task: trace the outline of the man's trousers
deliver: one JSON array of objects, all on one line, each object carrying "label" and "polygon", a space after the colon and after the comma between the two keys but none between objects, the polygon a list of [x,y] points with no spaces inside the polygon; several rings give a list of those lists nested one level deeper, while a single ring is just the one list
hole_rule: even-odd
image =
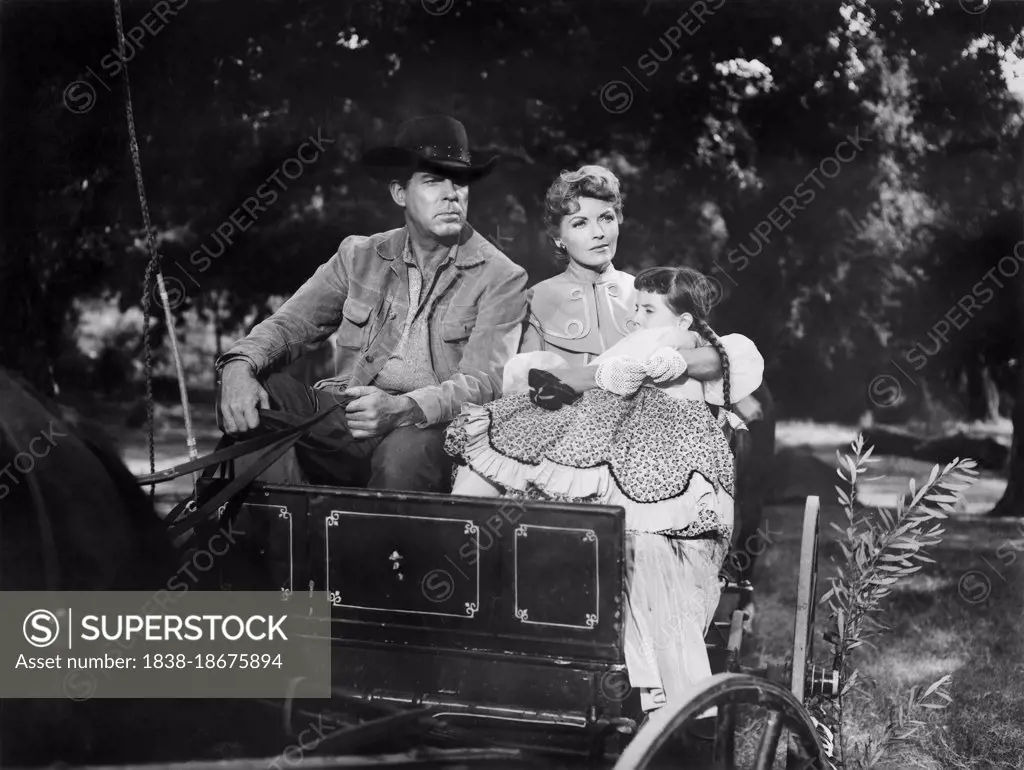
[{"label": "man's trousers", "polygon": [[[281,484],[307,484],[421,492],[449,492],[451,484],[452,460],[443,449],[446,424],[422,428],[411,426],[398,428],[384,436],[356,439],[349,432],[343,407],[319,423],[291,449],[258,477],[261,482]],[[315,390],[286,373],[273,373],[260,382],[270,395],[271,408],[295,417],[294,424],[298,424],[338,403],[337,393],[329,390]],[[259,456],[241,458],[235,461],[236,476]],[[268,425],[261,414],[261,423],[254,436],[268,428],[287,427],[282,424]]]}]

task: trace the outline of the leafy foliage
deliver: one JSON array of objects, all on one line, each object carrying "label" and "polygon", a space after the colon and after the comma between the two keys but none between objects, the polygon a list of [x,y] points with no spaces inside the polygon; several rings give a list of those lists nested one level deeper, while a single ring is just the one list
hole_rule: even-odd
[{"label": "leafy foliage", "polygon": [[908,491],[899,497],[894,513],[878,506],[873,512],[859,505],[857,498],[857,480],[866,476],[873,448],[866,449],[861,434],[851,443],[852,454],[838,455],[837,473],[848,487],[835,486],[838,500],[846,515],[847,526],[832,525],[840,535],[838,542],[844,559],[819,603],[828,605],[834,629],[828,636],[833,645],[834,668],[840,672],[841,690],[835,701],[820,699],[813,703],[818,719],[836,735],[834,765],[842,770],[866,770],[877,766],[898,744],[915,740],[928,721],[920,718],[922,710],[943,709],[951,700],[945,689],[951,678],[947,674],[926,688],[912,687],[903,703],[891,702],[888,721],[879,737],[871,737],[847,750],[843,738],[844,699],[857,689],[861,677],[850,661],[856,649],[874,646],[872,640],[889,629],[880,619],[894,585],[921,570],[925,564],[935,562],[925,552],[940,543],[944,530],[941,521],[954,511],[961,492],[969,487],[977,475],[975,460],[957,458],[942,468],[934,466],[927,480],[920,486],[911,478]]},{"label": "leafy foliage", "polygon": [[[625,269],[684,262],[713,274],[724,290],[714,325],[751,336],[769,361],[768,380],[789,415],[848,421],[871,407],[866,387],[898,349],[916,344],[977,279],[970,265],[1001,258],[990,239],[959,249],[954,235],[988,232],[998,213],[1019,211],[1015,177],[1022,109],[1001,68],[1006,50],[1021,52],[1024,5],[998,2],[974,17],[952,2],[727,3],[695,23],[690,0],[564,0],[543,4],[519,0],[459,0],[437,5],[413,0],[247,1],[187,3],[128,63],[148,199],[159,234],[164,275],[179,280],[186,296],[175,313],[194,311],[228,329],[300,285],[348,234],[378,232],[402,221],[385,190],[358,170],[358,154],[389,125],[417,113],[446,112],[462,119],[480,152],[501,156],[501,172],[473,191],[470,220],[539,281],[557,271],[541,221],[543,192],[559,170],[588,162],[605,163],[621,176],[627,198],[617,262]],[[6,50],[20,75],[6,95],[8,178],[19,182],[5,215],[10,244],[1,261],[0,353],[9,364],[46,371],[73,321],[75,297],[110,293],[137,307],[146,255],[128,152],[121,81],[99,64],[117,44],[109,3],[50,4],[10,4],[4,26]],[[978,337],[1015,341],[1019,305],[998,301],[921,374],[931,381],[1006,365],[1005,351],[967,342]],[[204,270],[196,266],[217,230],[318,131],[334,142]],[[862,150],[833,178],[806,181],[849,135],[865,138]],[[83,76],[96,89],[96,106],[82,115],[62,105],[65,86]],[[626,110],[608,109],[601,88],[616,79],[632,86],[632,101]],[[152,2],[123,2],[126,30],[139,27]],[[803,183],[815,198],[787,216],[779,207]],[[21,330],[31,323],[39,347],[27,345]],[[1004,394],[1013,388],[1009,376],[997,380]]]}]

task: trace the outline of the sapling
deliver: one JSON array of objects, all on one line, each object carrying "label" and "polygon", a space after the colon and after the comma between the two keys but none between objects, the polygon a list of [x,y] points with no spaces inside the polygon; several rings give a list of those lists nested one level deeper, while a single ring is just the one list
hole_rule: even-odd
[{"label": "sapling", "polygon": [[844,737],[844,700],[860,683],[859,673],[852,664],[853,651],[864,646],[875,647],[872,640],[890,629],[880,620],[893,585],[919,571],[927,563],[935,563],[925,552],[940,543],[944,530],[941,521],[954,511],[960,493],[973,483],[977,474],[975,460],[957,458],[941,469],[935,464],[927,481],[920,485],[911,478],[907,492],[899,496],[895,512],[876,506],[872,511],[858,501],[858,480],[864,478],[874,448],[865,449],[863,436],[859,434],[851,444],[853,455],[836,453],[840,464],[837,473],[847,486],[836,486],[838,500],[846,515],[846,526],[831,525],[839,534],[838,544],[844,557],[820,602],[829,607],[832,630],[826,636],[833,648],[833,667],[840,672],[840,693],[833,699],[815,698],[810,706],[834,770],[867,770],[878,765],[892,750],[917,738],[926,721],[920,718],[923,709],[944,709],[951,699],[946,690],[951,677],[947,674],[926,688],[912,687],[904,703],[891,702],[886,726],[880,735],[847,747]]}]

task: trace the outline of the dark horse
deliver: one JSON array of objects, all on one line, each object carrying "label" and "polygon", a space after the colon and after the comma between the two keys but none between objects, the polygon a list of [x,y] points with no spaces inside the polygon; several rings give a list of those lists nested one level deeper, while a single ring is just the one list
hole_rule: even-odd
[{"label": "dark horse", "polygon": [[149,499],[98,426],[44,398],[22,379],[0,367],[0,545],[3,555],[0,565],[0,589],[7,591],[52,590],[154,590],[167,581],[178,560]]},{"label": "dark horse", "polygon": [[[179,561],[149,500],[98,426],[50,402],[19,377],[0,367],[0,591],[154,591],[165,586]],[[0,701],[0,766],[58,761],[78,761],[89,756],[116,726],[132,707],[132,701],[51,699]]]}]

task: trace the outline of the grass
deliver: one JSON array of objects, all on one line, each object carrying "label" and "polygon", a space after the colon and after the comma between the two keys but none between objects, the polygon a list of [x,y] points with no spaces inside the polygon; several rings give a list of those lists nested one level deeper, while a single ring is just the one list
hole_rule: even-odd
[{"label": "grass", "polygon": [[[950,707],[927,714],[927,725],[914,740],[889,751],[881,761],[863,766],[886,770],[911,768],[981,770],[1024,767],[1024,598],[1022,574],[1024,539],[1018,522],[989,521],[967,514],[950,518],[942,544],[929,554],[937,561],[895,587],[882,619],[892,629],[876,641],[877,649],[864,648],[854,657],[864,684],[847,702],[847,770],[863,767],[851,759],[861,754],[850,749],[881,737],[894,704],[905,702],[911,686],[926,687],[947,673],[952,675]],[[761,558],[755,582],[756,612],[753,631],[744,648],[745,663],[755,666],[781,661],[791,650],[802,505],[770,506],[765,519],[782,534]],[[835,572],[834,559],[842,558],[829,522],[845,523],[833,491],[822,478],[819,489],[808,490],[822,500],[822,537],[819,554],[819,594],[827,588],[827,578]],[[911,462],[897,458],[881,458],[872,475],[886,474],[890,477],[874,485],[876,496],[895,504],[894,492],[905,489],[909,469],[920,482],[931,467],[909,468]],[[828,627],[827,609],[818,606],[815,661],[829,665],[830,649],[820,636]],[[993,491],[982,484],[965,492],[967,509]],[[834,445],[828,448],[834,461]]]}]

